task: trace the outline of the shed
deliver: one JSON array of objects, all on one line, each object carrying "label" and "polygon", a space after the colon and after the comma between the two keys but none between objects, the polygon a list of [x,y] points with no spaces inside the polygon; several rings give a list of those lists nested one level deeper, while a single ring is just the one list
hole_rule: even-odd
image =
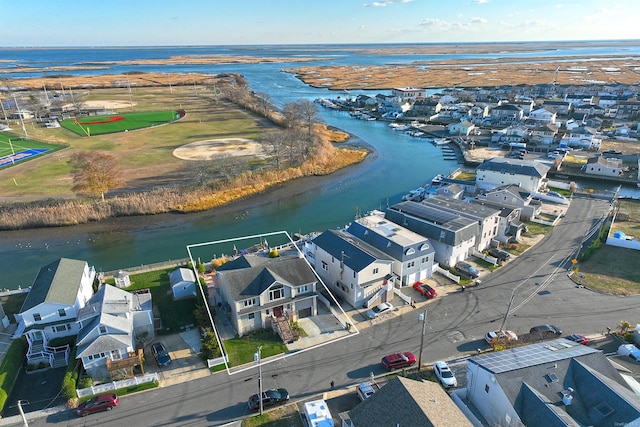
[{"label": "shed", "polygon": [[170,273],[169,277],[174,300],[180,299],[196,297],[196,287],[195,289],[196,277],[192,270],[185,268],[180,268]]}]

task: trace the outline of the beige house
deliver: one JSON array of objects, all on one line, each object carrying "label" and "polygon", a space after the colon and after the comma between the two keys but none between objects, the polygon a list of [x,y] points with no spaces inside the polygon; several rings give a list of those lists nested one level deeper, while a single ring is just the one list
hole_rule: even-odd
[{"label": "beige house", "polygon": [[585,173],[593,175],[606,176],[612,176],[616,177],[620,175],[624,172],[624,168],[622,160],[617,158],[607,158],[602,156],[599,156],[588,159],[585,170]]}]

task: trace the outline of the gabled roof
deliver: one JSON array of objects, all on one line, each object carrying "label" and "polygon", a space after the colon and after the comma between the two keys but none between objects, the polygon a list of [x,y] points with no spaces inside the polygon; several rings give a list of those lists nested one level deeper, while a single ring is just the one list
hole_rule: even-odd
[{"label": "gabled roof", "polygon": [[350,411],[349,415],[355,427],[385,426],[460,427],[473,426],[438,383],[427,381],[417,381],[401,377],[396,377],[390,381],[378,391]]},{"label": "gabled roof", "polygon": [[522,107],[521,109],[519,106],[507,103],[505,104],[499,105],[492,108],[492,110],[501,110],[518,111],[522,111]]},{"label": "gabled roof", "polygon": [[508,158],[502,158],[498,157],[486,160],[476,168],[480,170],[498,172],[508,174],[513,174],[538,177],[541,178],[545,177],[550,168],[550,167],[540,162]]},{"label": "gabled roof", "polygon": [[388,261],[392,261],[391,257],[385,253],[355,236],[349,233],[336,230],[327,230],[312,240],[312,242],[334,257],[342,262],[353,271],[359,272],[378,260]]},{"label": "gabled roof", "polygon": [[[305,259],[296,257],[281,257],[277,258],[263,258],[267,261],[256,266],[240,267],[231,270],[232,262],[225,264],[226,269],[217,269],[217,276],[220,284],[225,284],[233,300],[238,301],[260,295],[265,291],[275,282],[290,286],[296,286],[318,282],[317,278]],[[251,264],[257,256],[253,255],[244,255],[239,258],[248,258],[243,262],[238,262],[237,265],[245,264]]]},{"label": "gabled roof", "polygon": [[419,203],[421,203],[425,205],[437,207],[442,210],[458,214],[465,217],[475,219],[480,219],[484,220],[493,216],[498,215],[499,210],[486,206],[470,203],[463,200],[438,195],[433,197],[425,199]]},{"label": "gabled roof", "polygon": [[196,279],[195,275],[194,275],[193,271],[187,268],[178,268],[169,274],[169,277],[171,286],[184,282],[195,283]]},{"label": "gabled roof", "polygon": [[41,268],[27,296],[20,311],[21,313],[30,309],[44,302],[55,303],[65,305],[72,305],[75,303],[87,263],[83,261],[65,258],[61,258]]},{"label": "gabled roof", "polygon": [[[525,425],[580,425],[607,426],[612,425],[613,420],[627,423],[640,417],[640,402],[627,387],[625,381],[601,351],[561,338],[479,356],[471,357],[468,362],[490,372]],[[562,397],[568,393],[572,396],[571,404],[567,406]],[[612,418],[602,414],[611,411]]]}]

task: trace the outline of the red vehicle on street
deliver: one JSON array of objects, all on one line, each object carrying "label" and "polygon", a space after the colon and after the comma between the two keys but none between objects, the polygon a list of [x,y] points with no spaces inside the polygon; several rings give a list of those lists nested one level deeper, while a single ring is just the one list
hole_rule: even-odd
[{"label": "red vehicle on street", "polygon": [[89,414],[102,411],[109,410],[118,405],[119,399],[117,395],[112,393],[109,393],[96,396],[85,402],[79,405],[76,410],[77,416],[85,416]]},{"label": "red vehicle on street", "polygon": [[413,288],[428,299],[432,299],[436,297],[437,293],[435,289],[428,285],[420,282],[417,282],[413,284]]},{"label": "red vehicle on street", "polygon": [[416,359],[414,355],[410,352],[403,352],[401,353],[396,353],[386,356],[382,359],[382,363],[385,369],[389,370],[407,367],[414,365],[416,363]]}]

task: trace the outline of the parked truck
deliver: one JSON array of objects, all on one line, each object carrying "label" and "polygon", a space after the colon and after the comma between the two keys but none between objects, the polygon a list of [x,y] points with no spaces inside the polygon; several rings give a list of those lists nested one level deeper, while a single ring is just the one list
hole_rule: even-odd
[{"label": "parked truck", "polygon": [[304,403],[304,410],[308,423],[309,427],[334,427],[334,422],[327,404],[323,399],[313,401]]}]

